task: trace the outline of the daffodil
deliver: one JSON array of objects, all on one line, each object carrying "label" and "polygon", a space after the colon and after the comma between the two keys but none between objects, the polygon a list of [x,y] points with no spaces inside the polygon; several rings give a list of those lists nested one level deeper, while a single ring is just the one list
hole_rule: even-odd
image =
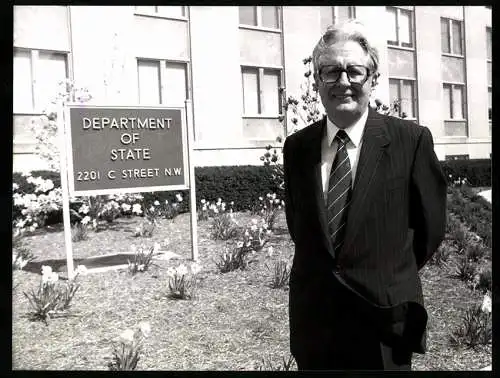
[{"label": "daffodil", "polygon": [[155,206],[159,206],[160,204],[161,203],[157,200],[155,200],[154,203]]},{"label": "daffodil", "polygon": [[77,274],[86,275],[88,272],[88,270],[85,265],[78,265],[76,269]]},{"label": "daffodil", "polygon": [[120,341],[125,344],[132,344],[134,340],[134,331],[131,329],[127,329],[120,334]]},{"label": "daffodil", "polygon": [[149,337],[149,336],[151,332],[151,327],[149,323],[150,322],[143,322],[139,323],[139,328],[144,337]]},{"label": "daffodil", "polygon": [[485,294],[483,298],[483,302],[481,308],[482,311],[486,313],[491,313],[492,309],[492,301],[491,297],[487,294]]},{"label": "daffodil", "polygon": [[176,270],[178,275],[181,276],[187,275],[188,271],[187,267],[183,264],[182,264],[178,266]]},{"label": "daffodil", "polygon": [[197,274],[201,271],[201,266],[197,263],[195,262],[191,264],[191,272],[196,275]]}]

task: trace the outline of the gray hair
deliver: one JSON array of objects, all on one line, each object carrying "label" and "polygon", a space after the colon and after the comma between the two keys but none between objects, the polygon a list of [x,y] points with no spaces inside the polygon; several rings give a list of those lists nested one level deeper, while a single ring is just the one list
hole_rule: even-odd
[{"label": "gray hair", "polygon": [[342,41],[352,41],[357,42],[370,57],[372,62],[372,69],[374,72],[378,72],[379,60],[378,50],[369,41],[368,34],[363,24],[357,20],[351,19],[341,24],[329,26],[314,48],[312,57],[314,72],[317,73],[319,68],[319,59],[328,49],[334,43]]}]

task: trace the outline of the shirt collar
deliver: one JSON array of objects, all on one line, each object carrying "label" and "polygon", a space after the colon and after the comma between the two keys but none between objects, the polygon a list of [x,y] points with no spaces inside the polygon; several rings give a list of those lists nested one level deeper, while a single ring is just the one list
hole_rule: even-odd
[{"label": "shirt collar", "polygon": [[[357,121],[352,125],[344,129],[348,136],[350,140],[354,145],[357,148],[360,144],[366,122],[368,115],[368,106],[367,108],[358,121]],[[331,145],[339,129],[327,116],[327,134],[328,146],[332,146]]]}]

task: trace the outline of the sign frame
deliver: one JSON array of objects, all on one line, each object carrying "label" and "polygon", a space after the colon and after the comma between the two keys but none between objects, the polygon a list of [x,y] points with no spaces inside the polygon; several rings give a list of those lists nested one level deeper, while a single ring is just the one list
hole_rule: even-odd
[{"label": "sign frame", "polygon": [[[68,178],[68,186],[70,196],[87,196],[126,193],[133,193],[163,191],[189,190],[192,179],[190,173],[189,163],[191,147],[189,142],[188,127],[186,116],[186,107],[181,107],[153,105],[97,105],[68,102],[64,107],[65,148],[67,152],[66,159]],[[75,177],[73,155],[72,153],[74,141],[72,138],[70,112],[73,108],[100,109],[142,109],[146,110],[150,109],[165,110],[179,110],[181,119],[182,165],[184,176],[184,183],[175,185],[150,186],[121,188],[79,190],[75,189],[75,185],[74,181]]]}]

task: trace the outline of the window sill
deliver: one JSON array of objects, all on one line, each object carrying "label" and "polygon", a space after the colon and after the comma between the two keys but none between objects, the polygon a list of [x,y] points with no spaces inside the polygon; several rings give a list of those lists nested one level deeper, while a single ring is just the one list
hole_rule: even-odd
[{"label": "window sill", "polygon": [[442,52],[442,56],[457,58],[462,58],[463,60],[464,56],[463,54],[461,55],[452,53],[448,53]]},{"label": "window sill", "polygon": [[14,111],[13,114],[13,116],[41,116],[45,114],[43,112],[31,111]]},{"label": "window sill", "polygon": [[243,24],[239,24],[239,28],[242,29],[255,30],[259,31],[270,32],[280,34],[282,33],[281,29],[272,28],[260,26],[249,25]]},{"label": "window sill", "polygon": [[445,119],[442,121],[447,122],[467,122],[467,119]]},{"label": "window sill", "polygon": [[175,16],[160,14],[154,13],[138,12],[134,12],[134,15],[137,16],[153,18],[164,19],[182,21],[188,21],[188,18],[184,16]]},{"label": "window sill", "polygon": [[415,50],[415,48],[413,47],[406,47],[398,45],[387,44],[388,49],[389,48],[393,48],[394,49],[407,51],[414,52]]}]

